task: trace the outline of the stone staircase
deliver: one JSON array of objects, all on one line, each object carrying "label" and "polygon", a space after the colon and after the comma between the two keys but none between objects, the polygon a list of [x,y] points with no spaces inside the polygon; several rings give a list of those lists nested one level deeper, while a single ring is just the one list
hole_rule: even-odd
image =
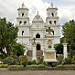
[{"label": "stone staircase", "polygon": [[43,55],[43,51],[41,50],[37,50],[36,55],[37,53],[37,57],[42,57]]},{"label": "stone staircase", "polygon": [[32,59],[32,51],[30,50],[28,50],[27,55],[28,61],[31,61]]},{"label": "stone staircase", "polygon": [[[32,60],[32,50],[29,50],[27,53],[27,55],[28,61]],[[41,50],[37,50],[36,53],[37,57],[43,57],[43,51]]]}]

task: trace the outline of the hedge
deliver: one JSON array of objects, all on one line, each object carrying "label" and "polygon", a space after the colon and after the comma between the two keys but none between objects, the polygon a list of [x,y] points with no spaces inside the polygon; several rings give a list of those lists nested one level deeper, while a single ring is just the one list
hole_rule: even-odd
[{"label": "hedge", "polygon": [[25,66],[28,68],[48,68],[50,67],[43,65],[45,64],[41,64],[37,65],[29,65]]},{"label": "hedge", "polygon": [[23,68],[23,65],[9,65],[8,68]]},{"label": "hedge", "polygon": [[0,64],[0,68],[7,68],[8,66],[8,64]]},{"label": "hedge", "polygon": [[75,65],[73,64],[69,64],[71,65],[59,65],[55,67],[57,68],[75,68]]}]

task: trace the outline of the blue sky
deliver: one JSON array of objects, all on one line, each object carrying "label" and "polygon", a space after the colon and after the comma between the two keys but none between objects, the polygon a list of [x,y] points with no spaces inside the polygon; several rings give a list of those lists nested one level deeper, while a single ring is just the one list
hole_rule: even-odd
[{"label": "blue sky", "polygon": [[75,1],[73,0],[41,0],[44,2],[48,2],[49,3],[53,2],[56,6],[67,5],[65,6],[71,5],[75,5]]}]

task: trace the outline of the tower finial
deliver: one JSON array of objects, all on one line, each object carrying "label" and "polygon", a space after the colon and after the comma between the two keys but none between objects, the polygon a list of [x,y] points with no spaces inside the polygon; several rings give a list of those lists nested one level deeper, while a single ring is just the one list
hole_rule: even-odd
[{"label": "tower finial", "polygon": [[23,2],[22,4],[22,8],[26,7],[25,6]]},{"label": "tower finial", "polygon": [[53,8],[53,3],[51,3],[51,7]]},{"label": "tower finial", "polygon": [[39,15],[39,11],[37,11],[37,15]]}]

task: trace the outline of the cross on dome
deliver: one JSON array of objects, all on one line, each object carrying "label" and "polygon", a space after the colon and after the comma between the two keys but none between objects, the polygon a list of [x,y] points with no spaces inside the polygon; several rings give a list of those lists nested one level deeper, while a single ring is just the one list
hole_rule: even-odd
[{"label": "cross on dome", "polygon": [[39,11],[37,11],[37,15],[39,15]]},{"label": "cross on dome", "polygon": [[51,7],[53,8],[53,3],[51,3]]},{"label": "cross on dome", "polygon": [[22,4],[22,8],[26,7],[25,6],[23,2]]}]

